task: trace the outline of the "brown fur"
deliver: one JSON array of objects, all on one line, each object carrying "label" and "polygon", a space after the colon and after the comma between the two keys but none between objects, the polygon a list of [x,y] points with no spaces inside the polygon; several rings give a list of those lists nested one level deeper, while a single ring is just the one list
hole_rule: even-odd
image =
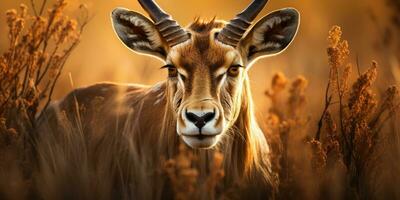
[{"label": "brown fur", "polygon": [[[176,115],[177,107],[177,93],[181,92],[172,81],[168,80],[151,87],[132,85],[120,85],[109,83],[103,83],[75,90],[62,100],[54,104],[46,111],[44,119],[40,126],[41,140],[48,141],[48,134],[54,134],[57,142],[40,150],[43,157],[42,167],[49,165],[48,158],[57,160],[56,155],[51,153],[56,144],[59,144],[64,135],[80,133],[84,138],[84,142],[88,155],[89,168],[97,172],[104,172],[102,168],[105,155],[110,155],[110,162],[118,162],[118,167],[109,168],[111,179],[124,183],[133,180],[128,180],[131,174],[135,184],[152,185],[145,195],[139,186],[135,187],[136,196],[144,198],[160,198],[168,189],[167,180],[160,178],[156,171],[150,169],[159,169],[162,164],[162,158],[166,159],[174,157],[181,142],[179,137],[176,133],[176,124],[179,119]],[[230,105],[231,111],[227,113],[230,117],[228,132],[221,142],[215,148],[206,150],[193,150],[197,155],[200,162],[197,167],[200,172],[200,180],[204,180],[208,173],[207,167],[212,161],[212,155],[214,151],[220,151],[224,154],[225,186],[229,188],[237,184],[244,186],[239,194],[243,197],[254,198],[268,197],[273,191],[276,179],[270,169],[268,145],[254,118],[251,94],[247,74],[243,73],[243,78],[238,81],[243,81],[243,86],[236,91],[233,87],[228,87],[216,91],[216,83],[212,81],[213,72],[222,67],[230,67],[225,63],[224,56],[228,50],[210,41],[210,32],[215,28],[220,28],[223,24],[214,20],[210,22],[201,22],[197,20],[189,28],[194,36],[193,43],[183,46],[179,50],[179,67],[184,68],[189,74],[185,89],[181,98],[185,98],[185,95],[192,94],[191,99],[208,94],[221,101],[228,96],[237,93],[237,99],[233,99],[234,105]],[[138,170],[144,167],[150,167],[149,171],[145,172]]]}]

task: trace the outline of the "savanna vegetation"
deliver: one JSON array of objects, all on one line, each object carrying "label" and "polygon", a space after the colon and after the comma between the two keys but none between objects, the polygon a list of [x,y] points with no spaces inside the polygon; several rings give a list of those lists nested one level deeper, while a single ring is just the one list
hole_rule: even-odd
[{"label": "savanna vegetation", "polygon": [[[166,179],[171,186],[173,195],[176,199],[235,199],[236,187],[241,187],[241,182],[230,188],[225,188],[221,180],[224,176],[222,154],[215,153],[213,165],[209,166],[209,176],[204,179],[199,179],[196,153],[182,144],[175,159],[159,158],[165,163],[161,166],[149,166],[135,161],[135,153],[131,148],[123,149],[124,141],[109,141],[101,160],[96,161],[100,171],[91,171],[83,132],[72,128],[80,122],[65,121],[65,129],[71,130],[69,135],[53,138],[49,136],[44,140],[38,141],[36,126],[41,117],[41,110],[46,109],[51,102],[56,85],[65,64],[81,40],[81,35],[90,20],[89,12],[84,5],[77,8],[79,15],[72,17],[63,12],[69,1],[59,0],[50,6],[46,1],[31,1],[29,7],[22,4],[19,8],[8,10],[3,17],[8,27],[1,27],[1,34],[7,33],[8,49],[0,54],[0,199],[57,199],[62,198],[109,199],[117,187],[121,199],[134,197],[137,191],[146,192],[151,187],[160,187],[159,182],[150,182],[146,185],[134,186],[135,179],[146,179],[145,173],[151,170],[162,179]],[[394,77],[400,77],[399,65],[388,73],[384,66],[391,62],[380,64],[372,60],[366,67],[350,61],[350,45],[342,36],[346,30],[334,25],[327,33],[327,48],[320,51],[326,51],[328,58],[324,67],[329,73],[320,89],[324,94],[322,112],[317,115],[311,115],[306,105],[312,97],[306,93],[309,83],[307,77],[299,76],[292,80],[286,77],[284,72],[275,73],[265,93],[265,101],[270,102],[269,111],[258,119],[271,146],[272,167],[278,184],[274,195],[275,199],[400,199],[400,164],[400,137],[399,116],[400,102],[398,85],[386,85],[384,90],[375,86],[378,79],[392,72]],[[384,41],[376,40],[376,48],[390,48],[399,55],[399,42],[396,36],[399,32],[399,14],[394,14],[383,34]],[[114,183],[110,176],[121,167],[132,172],[125,183]],[[398,1],[387,1],[393,5],[394,13],[400,9]],[[101,103],[101,98],[92,100],[94,106]],[[108,155],[112,151],[120,152],[122,156]],[[147,194],[138,198],[158,197]],[[85,109],[77,106],[83,114]],[[372,21],[377,17],[371,15]]]}]

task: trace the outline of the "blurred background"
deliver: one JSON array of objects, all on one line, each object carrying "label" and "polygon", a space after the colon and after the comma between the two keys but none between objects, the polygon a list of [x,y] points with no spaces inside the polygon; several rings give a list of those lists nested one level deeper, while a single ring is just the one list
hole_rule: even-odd
[{"label": "blurred background", "polygon": [[[324,93],[328,75],[328,65],[326,51],[328,30],[334,25],[340,25],[344,33],[343,38],[349,41],[351,53],[351,63],[358,64],[361,72],[368,68],[372,60],[376,60],[380,65],[378,83],[378,94],[380,85],[385,86],[396,83],[396,74],[400,71],[398,67],[399,49],[399,29],[400,25],[399,8],[399,0],[270,0],[266,7],[259,15],[258,19],[274,10],[286,7],[293,7],[299,10],[301,14],[301,23],[299,32],[292,44],[285,52],[277,56],[263,59],[254,64],[250,72],[250,77],[258,115],[262,115],[268,108],[268,103],[264,93],[270,84],[271,78],[276,72],[282,72],[291,80],[300,75],[304,76],[309,82],[308,92],[308,103],[310,114],[320,113],[322,108]],[[111,11],[116,7],[125,7],[145,14],[138,2],[133,0],[96,0],[70,0],[67,11],[76,16],[79,4],[86,4],[93,17],[83,34],[80,44],[68,61],[55,91],[55,99],[61,98],[73,88],[87,85],[103,81],[110,81],[122,83],[130,83],[153,84],[166,79],[166,71],[159,69],[164,63],[154,58],[136,54],[127,49],[117,38],[113,31],[110,18]],[[211,19],[215,16],[219,19],[229,20],[249,4],[251,0],[193,0],[189,1],[175,0],[157,0],[163,9],[168,12],[182,25],[187,25],[195,18]],[[11,8],[16,8],[22,2],[30,7],[30,0],[0,0],[0,14]],[[6,30],[0,30],[0,53],[8,46]],[[4,14],[0,21],[0,28],[5,28]],[[74,85],[70,84],[69,75],[71,75]],[[42,2],[37,0],[37,5]]]}]

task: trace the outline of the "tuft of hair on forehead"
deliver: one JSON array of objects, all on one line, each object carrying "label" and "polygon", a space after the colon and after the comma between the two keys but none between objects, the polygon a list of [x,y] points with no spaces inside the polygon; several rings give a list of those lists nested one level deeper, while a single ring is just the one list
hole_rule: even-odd
[{"label": "tuft of hair on forehead", "polygon": [[224,27],[226,23],[225,21],[218,20],[217,21],[215,17],[210,20],[203,20],[198,17],[196,18],[195,18],[194,22],[190,24],[188,28],[194,32],[201,34],[206,34],[210,33],[213,29],[219,29]]},{"label": "tuft of hair on forehead", "polygon": [[227,22],[221,20],[217,20],[214,18],[210,20],[203,20],[197,17],[187,28],[191,35],[192,42],[186,44],[177,49],[177,51],[180,55],[176,62],[178,66],[186,66],[189,70],[190,66],[196,66],[200,65],[209,66],[219,66],[223,65],[225,60],[226,48],[222,48],[213,41],[211,40],[215,37],[212,37],[213,30],[223,28]]}]

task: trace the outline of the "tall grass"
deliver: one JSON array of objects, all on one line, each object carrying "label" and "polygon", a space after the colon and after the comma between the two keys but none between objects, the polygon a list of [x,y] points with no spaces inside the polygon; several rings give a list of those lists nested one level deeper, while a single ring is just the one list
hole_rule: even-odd
[{"label": "tall grass", "polygon": [[374,61],[366,72],[355,75],[355,80],[351,81],[353,65],[348,62],[349,50],[348,42],[341,38],[342,32],[340,27],[334,26],[329,32],[327,53],[329,57],[329,75],[324,99],[325,105],[317,125],[316,133],[310,133],[312,128],[307,119],[306,113],[303,109],[305,101],[304,90],[307,82],[301,77],[292,82],[287,99],[286,105],[282,106],[282,96],[288,80],[281,74],[276,74],[272,81],[271,88],[266,93],[272,104],[267,122],[269,131],[266,136],[271,139],[275,169],[279,172],[281,182],[278,198],[283,199],[292,199],[301,197],[301,199],[319,199],[323,198],[342,199],[373,199],[400,198],[399,193],[390,186],[399,184],[398,178],[382,181],[381,173],[390,168],[398,168],[396,162],[390,164],[386,163],[384,156],[394,150],[393,147],[398,145],[398,127],[392,125],[390,120],[396,120],[396,114],[400,107],[398,87],[394,86],[389,86],[383,96],[379,98],[373,91],[373,85],[378,74],[378,65]]},{"label": "tall grass", "polygon": [[[21,4],[18,10],[12,9],[6,12],[7,35],[10,47],[0,56],[0,159],[0,186],[0,198],[5,197],[9,194],[17,194],[22,198],[30,191],[22,188],[29,188],[35,156],[33,148],[37,114],[41,106],[46,108],[50,102],[57,81],[61,74],[64,65],[73,51],[79,43],[80,36],[87,22],[87,11],[81,6],[82,14],[79,25],[78,20],[66,16],[64,12],[67,2],[63,0],[59,0],[46,11],[47,1],[43,1],[39,9],[33,8],[33,15],[29,14],[27,5]],[[33,6],[35,2],[31,1]]]}]

